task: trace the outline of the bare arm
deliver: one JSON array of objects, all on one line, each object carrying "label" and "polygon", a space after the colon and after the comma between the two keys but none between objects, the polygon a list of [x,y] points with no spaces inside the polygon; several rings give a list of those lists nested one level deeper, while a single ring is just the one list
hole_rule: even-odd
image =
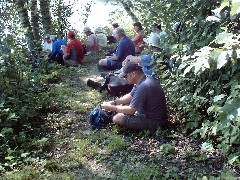
[{"label": "bare arm", "polygon": [[70,54],[66,53],[66,46],[65,45],[61,45],[61,48],[64,54],[63,55],[63,59],[65,60],[69,59],[69,55]]},{"label": "bare arm", "polygon": [[114,101],[112,101],[101,104],[101,107],[108,111],[114,111],[118,113],[120,113],[132,115],[136,112],[137,109],[129,106],[130,100],[131,102],[132,96],[130,94],[126,94],[126,95]]}]

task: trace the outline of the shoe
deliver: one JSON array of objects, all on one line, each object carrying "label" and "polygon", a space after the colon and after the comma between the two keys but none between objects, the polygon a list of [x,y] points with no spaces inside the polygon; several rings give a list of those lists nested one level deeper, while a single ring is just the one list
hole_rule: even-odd
[{"label": "shoe", "polygon": [[92,87],[90,88],[101,90],[102,86],[101,83],[93,81],[89,79],[87,81],[87,86]]}]

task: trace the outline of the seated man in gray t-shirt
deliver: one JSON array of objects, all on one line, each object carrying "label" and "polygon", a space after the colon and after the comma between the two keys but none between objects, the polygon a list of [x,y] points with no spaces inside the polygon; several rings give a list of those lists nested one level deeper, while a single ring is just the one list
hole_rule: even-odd
[{"label": "seated man in gray t-shirt", "polygon": [[118,113],[113,117],[113,123],[124,126],[130,129],[139,130],[149,130],[153,132],[157,130],[157,128],[163,126],[167,121],[167,110],[166,101],[163,89],[157,81],[152,77],[146,77],[142,70],[142,67],[135,62],[131,61],[124,66],[123,71],[120,75],[124,76],[131,84],[135,84],[135,86],[130,93],[114,101],[106,102],[101,105],[104,110],[109,111],[114,111]]}]

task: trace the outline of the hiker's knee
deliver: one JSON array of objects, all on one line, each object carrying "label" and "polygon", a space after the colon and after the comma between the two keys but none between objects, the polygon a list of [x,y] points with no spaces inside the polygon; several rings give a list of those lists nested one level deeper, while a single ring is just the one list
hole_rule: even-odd
[{"label": "hiker's knee", "polygon": [[113,123],[120,125],[123,125],[123,120],[124,114],[123,113],[120,113],[116,114],[113,118]]},{"label": "hiker's knee", "polygon": [[99,65],[102,66],[106,66],[107,64],[107,63],[106,59],[103,59],[99,60]]}]

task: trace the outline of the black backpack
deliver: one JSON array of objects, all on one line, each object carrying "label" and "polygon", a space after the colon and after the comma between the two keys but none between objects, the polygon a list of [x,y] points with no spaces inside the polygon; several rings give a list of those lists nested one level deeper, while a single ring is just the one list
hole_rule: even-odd
[{"label": "black backpack", "polygon": [[133,85],[129,84],[127,80],[118,76],[114,74],[108,74],[106,75],[102,75],[102,76],[105,80],[106,81],[102,84],[98,82],[95,82],[89,79],[87,82],[87,84],[88,86],[93,88],[94,89],[98,89],[101,93],[103,90],[107,90],[109,96],[118,97],[122,96],[132,91]]},{"label": "black backpack", "polygon": [[105,82],[102,87],[102,89],[106,89],[110,95],[117,97],[123,96],[124,95],[132,91],[133,85],[129,84],[127,80],[118,76],[114,74],[109,74],[105,76]]}]

